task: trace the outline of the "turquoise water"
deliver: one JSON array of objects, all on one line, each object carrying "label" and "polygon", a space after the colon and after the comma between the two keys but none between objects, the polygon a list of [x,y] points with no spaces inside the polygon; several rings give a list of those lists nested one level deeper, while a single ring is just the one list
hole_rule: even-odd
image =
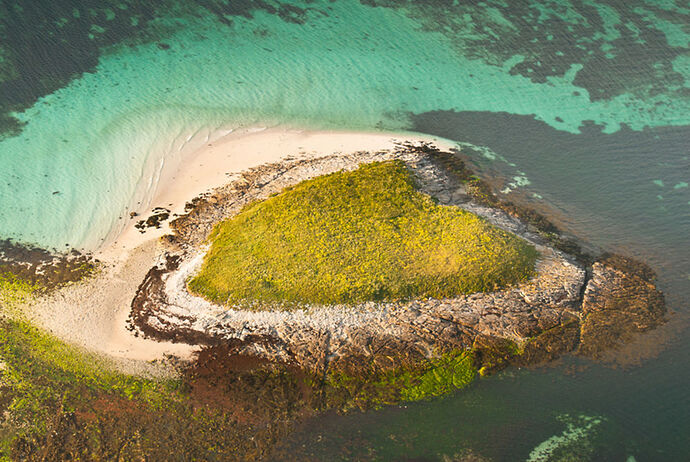
[{"label": "turquoise water", "polygon": [[[381,128],[397,130],[410,128],[409,114],[438,110],[507,112],[511,114],[532,114],[556,129],[576,133],[585,119],[602,124],[606,133],[616,132],[623,123],[634,129],[660,125],[684,125],[690,123],[687,94],[678,93],[679,87],[688,88],[688,56],[679,55],[669,61],[677,73],[666,91],[654,95],[625,93],[592,102],[587,90],[572,83],[583,65],[574,61],[561,75],[546,75],[541,83],[510,71],[528,57],[516,54],[494,64],[481,57],[459,53],[457,34],[425,30],[430,19],[402,9],[370,8],[353,1],[311,3],[303,24],[289,22],[263,11],[256,11],[253,18],[234,17],[232,27],[202,11],[179,10],[156,20],[148,29],[161,40],[131,46],[117,43],[104,50],[95,69],[40,99],[30,107],[12,115],[24,125],[20,134],[0,142],[0,185],[0,235],[46,247],[70,247],[92,249],[110,232],[129,205],[142,200],[144,176],[165,154],[176,154],[176,141],[199,131],[250,124],[288,124],[318,128]],[[490,11],[499,25],[506,21],[496,9]],[[114,10],[112,14],[124,14],[128,10]]]},{"label": "turquoise water", "polygon": [[[20,1],[0,7],[0,238],[56,249],[93,249],[123,226],[128,210],[150,198],[157,174],[193,149],[239,126],[288,124],[297,127],[413,131],[438,135],[461,143],[483,171],[507,178],[505,187],[556,213],[566,228],[599,248],[641,256],[656,268],[672,309],[687,316],[690,296],[690,82],[689,9],[683,1],[490,1],[473,4],[442,1],[349,0],[296,2],[203,0],[192,5],[179,1]],[[528,459],[540,447],[569,438],[596,419],[600,423],[584,432],[584,460],[681,460],[688,451],[688,341],[675,339],[659,357],[625,373],[589,363],[574,377],[564,375],[564,367],[529,373],[516,371],[483,381],[470,390],[445,400],[347,417],[327,417],[313,425],[330,432],[317,444],[312,426],[294,437],[293,452],[303,446],[323,459],[370,454],[387,460],[413,455],[434,460],[470,447],[496,460]]]}]

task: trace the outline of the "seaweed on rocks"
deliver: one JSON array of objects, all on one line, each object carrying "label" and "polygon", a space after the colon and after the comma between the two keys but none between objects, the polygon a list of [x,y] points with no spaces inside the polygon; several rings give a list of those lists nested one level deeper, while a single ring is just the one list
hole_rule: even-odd
[{"label": "seaweed on rocks", "polygon": [[654,328],[664,322],[665,306],[664,296],[654,283],[655,277],[653,270],[642,262],[618,255],[607,254],[594,263],[592,269],[592,276],[585,289],[582,304],[582,323],[580,337],[579,353],[589,357],[597,358],[606,350],[614,348],[620,344],[630,340],[634,334]]},{"label": "seaweed on rocks", "polygon": [[122,375],[103,367],[98,358],[58,341],[25,323],[0,318],[0,353],[4,361],[0,376],[7,370],[12,377],[9,387],[0,386],[0,410],[3,414],[0,454],[4,460],[50,461],[83,460],[264,460],[269,450],[289,432],[297,419],[313,413],[310,393],[300,374],[280,365],[238,355],[233,347],[224,345],[202,349],[197,358],[183,368],[179,378],[160,381]]},{"label": "seaweed on rocks", "polygon": [[194,331],[177,326],[173,329],[164,329],[166,321],[156,317],[156,322],[151,322],[155,316],[158,305],[163,302],[162,295],[163,284],[162,275],[177,269],[181,257],[174,255],[165,255],[162,262],[149,270],[141,283],[131,304],[131,311],[127,321],[127,329],[134,332],[135,337],[140,334],[135,330],[135,326],[145,336],[176,342],[186,342],[192,344],[209,346],[221,344],[221,340],[198,331]]},{"label": "seaweed on rocks", "polygon": [[8,274],[42,290],[52,290],[63,285],[80,280],[94,272],[99,262],[90,255],[73,250],[66,253],[61,253],[19,243],[9,240],[0,240],[0,276]]},{"label": "seaweed on rocks", "polygon": [[195,360],[182,372],[186,390],[195,405],[208,406],[234,414],[243,424],[262,425],[282,419],[288,421],[294,418],[296,414],[309,414],[319,406],[315,388],[309,385],[315,383],[303,371],[289,364],[274,362],[242,353],[240,342],[230,342],[202,348],[197,354]]},{"label": "seaweed on rocks", "polygon": [[[166,221],[170,216],[170,211],[169,209],[157,207],[152,210],[152,214],[145,220],[141,220],[136,223],[135,227],[143,234],[148,228],[153,228],[160,229],[162,222]],[[130,215],[132,218],[137,215]]]}]

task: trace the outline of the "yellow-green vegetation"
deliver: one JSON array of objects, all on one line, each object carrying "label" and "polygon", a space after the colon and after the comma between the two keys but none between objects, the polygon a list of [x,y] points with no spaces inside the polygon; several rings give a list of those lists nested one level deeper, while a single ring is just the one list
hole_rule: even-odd
[{"label": "yellow-green vegetation", "polygon": [[464,352],[442,355],[439,359],[432,360],[427,370],[420,376],[416,378],[409,373],[405,374],[405,385],[401,391],[401,399],[405,401],[417,401],[447,394],[455,390],[463,388],[473,381],[477,373],[474,363],[473,355],[469,350]]},{"label": "yellow-green vegetation", "polygon": [[[298,391],[305,386],[282,370],[212,371],[212,378],[183,375],[180,379],[153,380],[130,376],[113,371],[112,365],[95,356],[60,341],[25,322],[0,317],[0,461],[19,460],[169,460],[172,454],[182,454],[190,460],[263,460],[271,444],[286,435],[293,417],[308,405],[300,400]],[[272,417],[271,424],[266,424],[267,418],[260,411]]]},{"label": "yellow-green vegetation", "polygon": [[532,274],[537,253],[533,247],[517,237],[493,226],[477,216],[455,207],[438,205],[428,196],[418,191],[404,163],[399,160],[367,164],[352,172],[339,172],[305,181],[267,200],[250,204],[236,216],[216,226],[210,237],[212,245],[197,276],[189,281],[190,290],[220,304],[244,304],[257,307],[281,303],[288,307],[303,304],[329,304],[431,297],[439,298],[469,293],[489,291],[524,280]]},{"label": "yellow-green vegetation", "polygon": [[255,460],[264,456],[268,446],[257,443],[272,441],[285,434],[292,418],[287,404],[279,403],[273,410],[284,419],[269,426],[243,422],[222,405],[230,395],[245,407],[237,406],[238,411],[248,408],[247,403],[276,403],[278,399],[268,400],[261,394],[292,397],[283,390],[299,389],[299,383],[262,371],[246,371],[246,375],[257,383],[256,389],[247,386],[249,380],[229,370],[213,371],[224,388],[203,378],[192,379],[185,374],[178,379],[152,380],[116,372],[110,361],[64,343],[22,319],[19,305],[30,300],[37,288],[10,274],[0,276],[0,461],[21,460],[168,460],[171,454],[183,454],[192,460]]},{"label": "yellow-green vegetation", "polygon": [[353,407],[364,409],[398,403],[402,401],[419,401],[445,395],[469,385],[477,375],[474,352],[470,350],[462,350],[445,353],[412,368],[401,367],[373,377],[353,377],[341,372],[331,374],[327,379],[328,392],[336,396],[346,394],[345,402],[341,404],[344,408]]},{"label": "yellow-green vegetation", "polygon": [[7,314],[14,313],[20,305],[28,301],[33,294],[39,289],[39,287],[23,280],[8,272],[9,273],[0,273],[0,315],[4,313]]},{"label": "yellow-green vegetation", "polygon": [[125,401],[141,400],[152,406],[158,406],[171,399],[173,382],[159,382],[141,379],[113,372],[110,365],[96,357],[82,352],[55,339],[24,321],[6,318],[0,321],[0,359],[2,366],[0,373],[0,394],[11,417],[11,424],[0,430],[0,458],[9,456],[16,441],[29,441],[46,434],[56,411],[74,411],[83,403],[100,395],[112,395],[120,397]]}]

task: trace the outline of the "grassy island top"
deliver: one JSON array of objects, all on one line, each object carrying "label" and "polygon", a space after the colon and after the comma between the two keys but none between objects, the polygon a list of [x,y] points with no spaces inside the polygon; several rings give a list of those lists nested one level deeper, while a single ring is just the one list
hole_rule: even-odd
[{"label": "grassy island top", "polygon": [[416,190],[413,179],[402,161],[368,163],[351,172],[339,172],[307,180],[266,200],[251,204],[234,217],[217,225],[210,237],[211,245],[200,272],[187,283],[191,291],[219,304],[241,304],[260,309],[280,304],[287,308],[305,304],[334,304],[430,297],[438,298],[492,290],[524,280],[533,274],[537,251],[523,240],[491,225],[482,219],[457,207],[437,205],[432,198]]}]

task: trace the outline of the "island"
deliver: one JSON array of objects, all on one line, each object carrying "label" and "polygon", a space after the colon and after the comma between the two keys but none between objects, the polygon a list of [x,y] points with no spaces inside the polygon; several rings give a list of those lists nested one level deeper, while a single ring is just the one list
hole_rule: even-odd
[{"label": "island", "polygon": [[547,219],[528,209],[498,200],[488,185],[474,175],[456,153],[441,150],[428,143],[404,143],[394,150],[336,155],[268,164],[249,170],[233,182],[188,204],[188,213],[170,223],[174,233],[164,236],[165,249],[136,292],[129,320],[130,330],[149,338],[214,347],[230,345],[234,355],[290,365],[309,375],[340,408],[375,406],[442,395],[509,364],[529,365],[574,351],[594,357],[634,333],[661,323],[664,311],[663,297],[654,285],[652,272],[644,265],[622,256],[604,255],[595,259],[584,254],[575,243],[562,237]]},{"label": "island", "polygon": [[170,175],[153,202],[123,213],[127,227],[95,254],[54,252],[7,241],[0,242],[0,380],[1,450],[20,460],[111,459],[164,459],[175,453],[202,460],[261,460],[273,455],[298,422],[326,411],[351,412],[447,395],[501,369],[537,365],[568,354],[597,358],[664,322],[665,304],[649,266],[621,255],[591,255],[544,216],[493,193],[493,188],[470,169],[462,152],[426,139],[375,134],[311,133],[278,129],[246,133],[197,154]]}]

